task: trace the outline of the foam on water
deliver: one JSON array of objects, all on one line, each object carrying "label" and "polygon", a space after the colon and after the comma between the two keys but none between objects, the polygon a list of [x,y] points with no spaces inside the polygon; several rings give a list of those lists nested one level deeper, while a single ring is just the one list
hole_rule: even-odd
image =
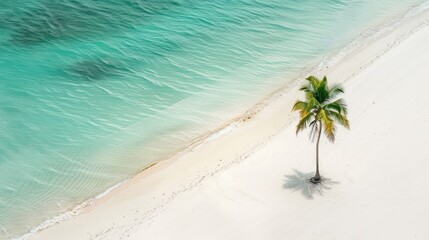
[{"label": "foam on water", "polygon": [[[181,149],[191,142],[239,115],[276,88],[287,83],[302,70],[320,63],[331,64],[350,52],[348,48],[331,58],[327,58],[361,34],[355,44],[365,44],[365,40],[386,29],[388,25],[370,31],[366,30],[387,20],[423,1],[415,0],[405,3],[391,0],[375,1],[331,1],[313,0],[304,2],[266,1],[243,0],[234,2],[223,0],[210,1],[134,0],[98,1],[90,0],[0,1],[0,130],[2,134],[0,147],[0,240],[16,237],[30,231],[24,238],[55,223],[71,217],[93,201],[92,196],[103,196],[148,165]],[[235,121],[219,132],[214,133],[205,141],[211,141],[235,129],[240,123]],[[419,8],[414,8],[410,14],[415,14]]]}]

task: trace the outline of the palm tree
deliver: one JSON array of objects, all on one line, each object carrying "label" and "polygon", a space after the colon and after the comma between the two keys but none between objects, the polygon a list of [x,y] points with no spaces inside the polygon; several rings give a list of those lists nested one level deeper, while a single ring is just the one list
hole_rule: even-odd
[{"label": "palm tree", "polygon": [[305,79],[309,82],[300,88],[300,90],[305,92],[306,96],[306,101],[296,101],[293,107],[293,111],[299,111],[300,115],[300,120],[297,126],[296,134],[297,134],[304,129],[311,126],[310,137],[313,141],[317,135],[316,150],[316,175],[309,180],[314,183],[322,182],[319,171],[319,143],[323,128],[325,134],[330,141],[334,143],[336,128],[335,122],[349,129],[349,122],[347,118],[347,106],[343,99],[339,98],[340,94],[344,93],[343,87],[339,84],[329,87],[326,76],[321,80],[313,76],[311,76]]}]

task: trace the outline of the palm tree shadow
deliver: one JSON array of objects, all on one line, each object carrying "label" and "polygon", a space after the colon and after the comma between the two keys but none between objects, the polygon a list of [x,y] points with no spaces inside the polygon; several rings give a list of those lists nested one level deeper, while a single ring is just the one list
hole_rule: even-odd
[{"label": "palm tree shadow", "polygon": [[310,178],[314,176],[314,173],[304,173],[294,169],[294,174],[290,175],[285,175],[285,182],[283,185],[283,189],[290,189],[294,192],[299,190],[305,198],[309,199],[313,199],[315,194],[322,196],[324,195],[324,192],[331,189],[333,185],[340,183],[331,179],[322,177],[322,181],[316,184],[311,182]]}]

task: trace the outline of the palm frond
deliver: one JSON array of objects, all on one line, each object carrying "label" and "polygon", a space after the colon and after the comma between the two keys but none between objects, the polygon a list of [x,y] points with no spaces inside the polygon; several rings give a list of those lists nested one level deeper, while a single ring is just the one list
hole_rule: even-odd
[{"label": "palm frond", "polygon": [[297,126],[296,134],[297,134],[301,131],[307,127],[311,120],[311,119],[314,115],[310,112],[306,114],[302,117],[301,118]]},{"label": "palm frond", "polygon": [[304,85],[299,89],[305,92],[305,101],[296,101],[292,110],[300,112],[301,118],[297,126],[297,134],[308,126],[311,127],[310,134],[310,138],[314,138],[317,134],[316,134],[320,128],[323,128],[325,134],[332,143],[335,139],[336,126],[335,125],[336,122],[349,129],[350,125],[347,116],[348,111],[347,106],[343,99],[339,98],[341,94],[345,92],[341,84],[334,84],[332,87],[328,86],[328,81],[326,76],[320,79],[314,76],[310,76],[306,78],[307,84]]},{"label": "palm frond", "polygon": [[329,97],[329,90],[327,80],[327,78],[325,77],[321,80],[313,76],[311,76],[306,79],[309,81],[308,87],[306,87],[310,90],[305,92],[310,93],[316,98],[319,103],[322,103],[326,101]]},{"label": "palm frond", "polygon": [[314,96],[315,95],[311,93],[307,93],[306,96],[306,100],[309,104],[308,107],[309,109],[314,108],[319,108],[321,104],[321,102]]},{"label": "palm frond", "polygon": [[317,77],[313,76],[310,76],[305,79],[308,81],[309,81],[308,87],[310,91],[314,92],[315,91],[319,88],[320,81]]},{"label": "palm frond", "polygon": [[327,110],[328,111],[334,111],[338,113],[341,113],[342,111],[341,106],[340,106],[337,104],[329,103],[331,104],[328,104],[324,106],[323,105],[323,109]]},{"label": "palm frond", "polygon": [[328,115],[331,117],[329,118],[331,118],[344,127],[348,129],[350,129],[349,120],[348,120],[346,115],[341,113],[338,113],[333,111],[329,111]]},{"label": "palm frond", "polygon": [[299,90],[302,91],[307,92],[305,93],[310,92],[311,92],[311,90],[308,85],[304,85],[300,87]]},{"label": "palm frond", "polygon": [[348,111],[348,109],[347,105],[344,101],[343,99],[338,99],[332,102],[327,103],[324,107],[325,109],[334,110],[338,112],[339,113],[347,115]]},{"label": "palm frond", "polygon": [[308,103],[306,102],[297,100],[294,105],[292,111],[307,111]]},{"label": "palm frond", "polygon": [[336,130],[334,122],[327,114],[326,110],[324,110],[322,109],[318,114],[318,118],[322,123],[323,127],[324,125],[324,130],[325,134],[330,141],[333,142],[335,141],[335,134]]},{"label": "palm frond", "polygon": [[344,92],[344,90],[341,84],[335,84],[331,86],[329,90],[329,95],[331,99],[334,99],[338,97],[338,95],[343,94]]}]

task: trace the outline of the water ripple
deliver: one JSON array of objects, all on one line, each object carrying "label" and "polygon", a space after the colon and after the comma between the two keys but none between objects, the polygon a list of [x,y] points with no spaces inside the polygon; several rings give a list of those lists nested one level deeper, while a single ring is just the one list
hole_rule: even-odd
[{"label": "water ripple", "polygon": [[69,216],[65,211],[136,173],[148,165],[180,149],[190,142],[243,112],[277,87],[286,83],[302,69],[322,60],[324,56],[339,49],[369,26],[396,14],[422,0],[398,1],[344,1],[325,1],[241,0],[237,1],[219,0],[210,1],[184,0],[45,0],[17,1],[1,0],[0,5],[0,127],[1,136],[0,144],[0,240],[21,235],[40,223],[44,226],[51,222],[47,218],[59,215],[58,220]]}]

